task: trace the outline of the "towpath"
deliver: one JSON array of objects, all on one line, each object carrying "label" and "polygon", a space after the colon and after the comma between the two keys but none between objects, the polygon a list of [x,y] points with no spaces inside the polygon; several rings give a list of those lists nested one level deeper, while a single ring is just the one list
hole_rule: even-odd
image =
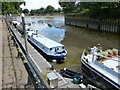
[{"label": "towpath", "polygon": [[2,20],[0,20],[0,89],[3,88],[24,88],[24,86],[27,82],[27,79],[28,75],[26,70],[21,60],[21,59],[16,58],[17,56],[17,51],[15,46],[13,46],[13,43],[7,30],[7,29],[6,25],[4,21],[2,23]]}]

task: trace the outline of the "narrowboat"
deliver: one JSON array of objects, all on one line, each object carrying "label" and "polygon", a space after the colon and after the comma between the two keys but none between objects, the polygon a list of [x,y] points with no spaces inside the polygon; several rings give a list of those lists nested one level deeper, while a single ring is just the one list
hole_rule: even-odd
[{"label": "narrowboat", "polygon": [[28,38],[27,36],[28,41],[34,45],[48,57],[54,59],[60,59],[64,60],[64,59],[67,55],[67,51],[65,49],[64,45],[50,39],[42,35],[41,35],[36,32],[32,31],[28,31],[27,34],[28,32]]}]

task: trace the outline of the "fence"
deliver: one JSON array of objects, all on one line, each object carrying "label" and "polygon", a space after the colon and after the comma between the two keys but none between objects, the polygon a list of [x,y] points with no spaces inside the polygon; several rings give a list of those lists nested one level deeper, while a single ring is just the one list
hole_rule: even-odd
[{"label": "fence", "polygon": [[91,29],[96,30],[103,31],[104,32],[108,32],[112,33],[117,34],[120,32],[120,19],[107,19],[103,20],[93,19],[88,17],[77,15],[65,15],[65,24],[71,25],[78,26]]},{"label": "fence", "polygon": [[30,61],[30,58],[27,54],[21,43],[19,41],[13,31],[13,29],[10,24],[7,20],[8,19],[5,19],[9,33],[10,33],[11,37],[13,37],[13,39],[17,48],[18,52],[20,55],[23,63],[28,73],[33,85],[34,85],[35,89],[35,90],[39,90],[37,89],[40,88],[40,90],[44,90],[42,89],[48,90],[48,88],[46,84],[44,82],[41,77],[38,73],[34,68]]}]

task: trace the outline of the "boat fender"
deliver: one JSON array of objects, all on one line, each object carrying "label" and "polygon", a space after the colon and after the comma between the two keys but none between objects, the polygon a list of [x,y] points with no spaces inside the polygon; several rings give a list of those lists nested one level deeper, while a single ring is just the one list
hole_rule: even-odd
[{"label": "boat fender", "polygon": [[78,79],[77,78],[73,78],[73,82],[74,84],[78,84]]}]

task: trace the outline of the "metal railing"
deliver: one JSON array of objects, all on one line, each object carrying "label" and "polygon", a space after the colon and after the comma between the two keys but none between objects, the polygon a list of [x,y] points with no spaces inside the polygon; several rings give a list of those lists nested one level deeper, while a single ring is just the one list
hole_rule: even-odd
[{"label": "metal railing", "polygon": [[12,29],[13,29],[10,25],[10,23],[5,19],[7,26],[9,32],[16,45],[17,49],[18,52],[21,57],[23,63],[26,69],[31,80],[33,85],[34,85],[35,89],[41,88],[39,89],[44,89],[48,90],[48,87],[47,86],[41,77],[36,70],[35,70],[30,61],[30,58],[27,54],[24,48],[20,42],[17,38]]}]

